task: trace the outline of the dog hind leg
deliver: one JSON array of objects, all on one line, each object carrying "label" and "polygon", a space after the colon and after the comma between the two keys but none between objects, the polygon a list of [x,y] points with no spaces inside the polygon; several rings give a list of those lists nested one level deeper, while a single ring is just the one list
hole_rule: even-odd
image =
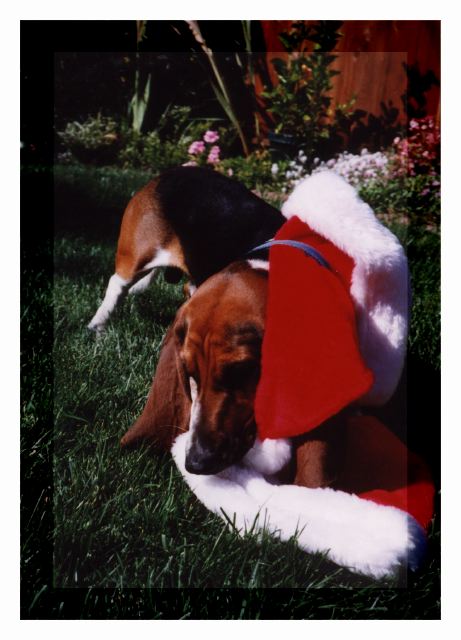
[{"label": "dog hind leg", "polygon": [[88,325],[88,328],[98,334],[102,332],[112,312],[125,295],[130,285],[130,281],[126,280],[116,273],[114,273],[110,278],[104,299],[97,311]]},{"label": "dog hind leg", "polygon": [[142,277],[134,284],[129,288],[128,292],[131,296],[131,294],[137,294],[142,292],[146,290],[156,277],[158,273],[158,269],[153,269],[151,271]]}]

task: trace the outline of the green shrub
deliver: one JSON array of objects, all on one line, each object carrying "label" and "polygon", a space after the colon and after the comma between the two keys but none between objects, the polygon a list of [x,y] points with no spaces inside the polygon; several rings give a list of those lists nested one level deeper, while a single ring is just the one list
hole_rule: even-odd
[{"label": "green shrub", "polygon": [[378,213],[387,213],[406,217],[407,221],[424,227],[433,227],[438,228],[440,224],[440,182],[437,177],[425,175],[417,175],[372,182],[363,186],[360,190],[361,197]]},{"label": "green shrub", "polygon": [[[337,106],[334,113],[331,107],[332,78],[340,72],[333,69],[332,65],[337,56],[331,53],[341,35],[338,30],[342,23],[335,21],[320,21],[318,25],[310,26],[301,21],[295,23],[290,31],[280,37],[286,49],[290,54],[287,60],[277,58],[271,59],[278,81],[274,87],[263,92],[268,111],[272,116],[275,130],[269,136],[276,150],[285,148],[287,152],[293,154],[300,149],[304,151],[311,166],[315,156],[323,157],[326,153],[331,152],[342,142],[340,122],[345,123],[352,114],[353,99],[346,104]],[[307,51],[309,41],[314,43],[314,52]]]},{"label": "green shrub", "polygon": [[[122,167],[149,169],[156,173],[171,167],[181,165],[190,160],[188,150],[192,142],[196,140],[201,140],[205,132],[211,128],[216,129],[216,122],[212,120],[196,119],[191,118],[191,107],[174,105],[163,113],[155,130],[143,134],[128,128],[122,129],[121,144],[121,149],[118,156],[118,162]],[[235,133],[224,127],[218,127],[221,148],[226,154],[235,140]]]},{"label": "green shrub", "polygon": [[123,134],[122,147],[118,155],[118,162],[124,167],[151,169],[156,173],[177,165],[183,164],[188,159],[187,150],[183,145],[167,140],[162,140],[158,132],[154,131],[147,134],[139,133],[133,130],[129,130]]},{"label": "green shrub", "polygon": [[277,171],[274,170],[274,165],[268,152],[256,152],[246,157],[237,157],[224,159],[217,168],[222,173],[238,180],[250,189],[254,190],[269,189],[276,190],[280,192],[284,191],[285,177],[285,171],[288,167],[288,162],[284,161],[280,161],[277,166]]},{"label": "green shrub", "polygon": [[79,160],[83,162],[98,164],[107,164],[115,159],[119,148],[120,140],[117,123],[112,118],[104,117],[99,114],[96,116],[90,116],[82,123],[75,121],[68,123],[63,131],[58,132],[58,135],[65,147]]}]

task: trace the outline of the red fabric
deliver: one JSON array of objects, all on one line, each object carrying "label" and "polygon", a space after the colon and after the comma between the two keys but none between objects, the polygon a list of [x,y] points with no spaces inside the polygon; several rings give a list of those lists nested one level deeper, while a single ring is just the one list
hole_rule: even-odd
[{"label": "red fabric", "polygon": [[373,376],[364,363],[359,351],[354,307],[349,291],[354,261],[329,241],[314,232],[295,216],[283,224],[275,239],[290,239],[305,242],[319,251],[337,273],[333,273],[294,247],[275,246],[270,249],[269,289],[265,333],[262,350],[262,373],[256,396],[255,411],[260,439],[269,438],[290,437],[306,433],[366,393],[373,384]]},{"label": "red fabric", "polygon": [[356,494],[361,498],[371,500],[379,504],[396,507],[409,513],[426,529],[433,517],[434,485],[428,467],[418,455],[408,451],[407,447],[386,427],[377,418],[366,416],[350,417],[347,424],[347,436],[343,459],[343,468],[335,488]]}]

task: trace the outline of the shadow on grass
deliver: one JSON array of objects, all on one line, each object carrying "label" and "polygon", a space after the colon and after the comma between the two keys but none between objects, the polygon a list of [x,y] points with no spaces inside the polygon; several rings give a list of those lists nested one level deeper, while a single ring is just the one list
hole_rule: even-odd
[{"label": "shadow on grass", "polygon": [[153,177],[148,171],[127,170],[111,167],[62,166],[58,165],[54,168],[55,235],[82,236],[87,240],[115,246],[124,210],[132,196]]},{"label": "shadow on grass", "polygon": [[55,235],[71,237],[83,236],[86,240],[112,246],[116,245],[124,207],[110,207],[100,205],[92,196],[71,185],[55,185]]}]

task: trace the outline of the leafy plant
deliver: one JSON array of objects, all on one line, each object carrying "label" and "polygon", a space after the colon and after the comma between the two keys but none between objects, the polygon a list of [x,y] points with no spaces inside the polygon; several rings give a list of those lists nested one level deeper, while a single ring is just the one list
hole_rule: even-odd
[{"label": "leafy plant", "polygon": [[216,81],[211,83],[216,96],[223,109],[236,130],[241,142],[244,154],[249,155],[249,148],[247,140],[238,118],[232,101],[230,96],[224,76],[219,70],[215,55],[204,39],[197,21],[192,20],[188,20],[187,23],[196,41],[200,46],[206,55],[209,62]]},{"label": "leafy plant", "polygon": [[63,131],[57,133],[62,142],[67,148],[76,158],[85,162],[93,162],[97,164],[103,164],[113,159],[118,151],[120,140],[117,123],[111,117],[104,117],[99,114],[96,116],[90,116],[82,123],[75,121],[68,123]]},{"label": "leafy plant", "polygon": [[99,113],[96,117],[90,116],[82,123],[75,121],[68,123],[63,131],[57,133],[63,143],[71,149],[78,146],[88,149],[94,149],[111,146],[118,140],[117,125],[115,121],[111,118],[102,116]]},{"label": "leafy plant", "polygon": [[[191,119],[191,108],[187,106],[173,105],[169,104],[159,120],[155,130],[144,134],[125,127],[122,133],[121,148],[118,158],[123,167],[148,168],[155,172],[193,160],[202,159],[204,165],[211,151],[211,146],[207,146],[207,156],[198,159],[196,152],[191,154],[192,145],[202,139],[205,133],[207,143],[218,140],[227,147],[233,138],[224,128],[220,128],[216,131],[215,123],[211,120]],[[217,160],[217,153],[214,149],[210,162]]]},{"label": "leafy plant", "polygon": [[[275,194],[276,199],[279,201],[283,200],[283,194],[286,182],[285,173],[289,166],[288,161],[281,161],[276,165],[272,160],[268,151],[255,151],[246,158],[240,157],[226,158],[218,165],[217,169],[225,175],[237,179],[250,189],[257,191],[261,194],[266,193]],[[273,200],[272,194],[270,199]]]},{"label": "leafy plant", "polygon": [[379,214],[390,214],[392,218],[402,219],[422,228],[438,229],[440,224],[440,182],[437,176],[426,175],[412,176],[406,175],[399,178],[372,182],[363,184],[360,189],[360,195]]},{"label": "leafy plant", "polygon": [[[338,30],[342,23],[334,21],[320,21],[319,25],[309,26],[302,22],[295,23],[289,32],[281,35],[280,39],[290,54],[287,60],[276,58],[271,61],[279,81],[274,88],[263,92],[267,107],[273,118],[275,134],[284,134],[298,148],[302,148],[311,163],[315,155],[321,155],[331,138],[337,135],[338,125],[336,121],[342,116],[351,114],[352,100],[346,104],[338,106],[334,114],[329,93],[332,87],[332,78],[339,73],[331,67],[337,56],[331,53],[341,35]],[[314,43],[312,52],[306,51],[310,41]]]},{"label": "leafy plant", "polygon": [[141,85],[139,68],[137,69],[135,75],[135,89],[134,94],[130,102],[128,112],[132,119],[132,126],[135,131],[139,133],[141,130],[148,104],[150,95],[151,79],[151,74],[149,74],[143,89]]},{"label": "leafy plant", "polygon": [[180,145],[177,141],[163,140],[157,130],[144,134],[131,130],[124,132],[123,141],[123,145],[118,157],[118,159],[122,166],[127,167],[151,169],[153,173],[157,173],[173,166],[180,165],[188,160],[186,145]]}]

